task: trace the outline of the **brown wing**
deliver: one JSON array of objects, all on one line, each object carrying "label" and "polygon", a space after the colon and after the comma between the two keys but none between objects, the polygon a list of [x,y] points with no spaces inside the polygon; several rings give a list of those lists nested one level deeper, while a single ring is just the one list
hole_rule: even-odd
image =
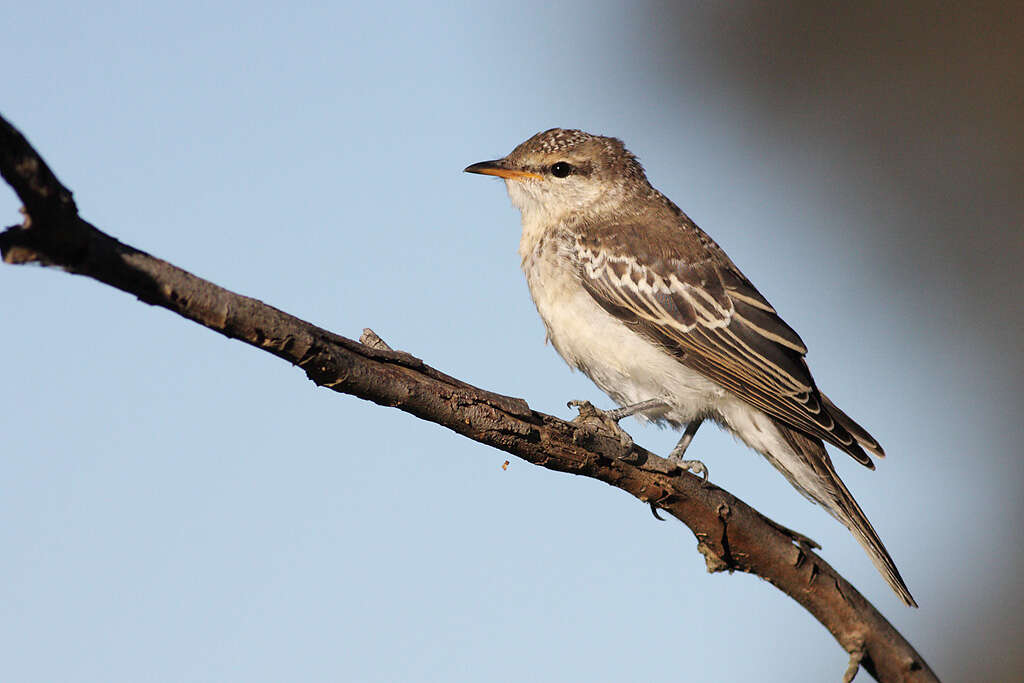
[{"label": "brown wing", "polygon": [[640,332],[664,345],[684,363],[769,415],[806,434],[830,442],[866,466],[874,466],[851,432],[830,412],[831,403],[818,392],[805,361],[806,348],[798,335],[780,318],[772,307],[710,239],[697,231],[702,243],[699,260],[674,259],[662,241],[655,259],[642,254],[639,259],[613,240],[579,236],[574,241],[583,285],[603,308],[637,327]]}]

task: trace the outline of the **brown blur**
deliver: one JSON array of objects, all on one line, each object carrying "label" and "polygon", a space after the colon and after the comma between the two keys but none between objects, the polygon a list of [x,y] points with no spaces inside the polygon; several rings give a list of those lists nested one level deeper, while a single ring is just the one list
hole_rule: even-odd
[{"label": "brown blur", "polygon": [[[925,268],[950,290],[935,293],[938,306],[954,295],[958,310],[1000,350],[1018,377],[1024,376],[1024,355],[1019,337],[1024,330],[1023,285],[1019,271],[1024,260],[1024,3],[976,3],[830,4],[808,2],[728,4],[701,12],[705,21],[693,23],[693,10],[678,10],[679,40],[663,39],[661,47],[681,46],[692,56],[696,40],[712,68],[763,119],[794,127],[863,176],[863,188],[874,184],[882,195],[898,194],[916,215],[931,218],[901,223],[897,232],[886,221],[873,224],[887,233],[863,246],[897,267],[904,258],[913,258],[915,269]],[[662,21],[667,32],[674,22]]]},{"label": "brown blur", "polygon": [[[659,17],[659,35],[648,36],[660,52],[677,50],[676,58],[663,54],[661,62],[679,67],[661,73],[664,88],[686,89],[694,54],[700,54],[715,73],[715,87],[724,87],[763,123],[766,136],[783,131],[823,150],[858,179],[853,193],[864,202],[875,196],[903,204],[905,220],[872,221],[862,245],[892,287],[915,290],[918,303],[941,320],[940,330],[961,336],[961,353],[986,355],[995,373],[1004,373],[1011,388],[1024,381],[1024,275],[1024,3],[822,3],[805,1],[792,3],[721,3],[697,9],[649,4],[650,15]],[[1023,670],[1024,588],[1018,578],[1015,585],[993,587],[1012,608],[990,613],[935,615],[962,623],[961,638],[946,644],[945,660],[957,663],[944,673],[951,680],[1018,680]],[[994,548],[991,562],[1012,563],[1024,574],[1024,558],[1019,547]],[[1020,453],[986,453],[983,445],[963,466],[964,478],[985,457],[1019,462]],[[1005,509],[1007,524],[1015,529],[1023,512],[1021,500],[990,502]],[[1005,415],[1019,420],[1024,404],[1015,390]],[[940,416],[938,429],[956,429],[955,416]]]}]

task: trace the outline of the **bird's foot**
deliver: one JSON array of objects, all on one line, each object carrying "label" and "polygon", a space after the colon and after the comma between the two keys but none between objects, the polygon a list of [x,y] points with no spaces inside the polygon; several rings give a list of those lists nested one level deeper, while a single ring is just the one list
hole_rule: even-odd
[{"label": "bird's foot", "polygon": [[682,457],[685,453],[693,438],[703,421],[701,418],[688,423],[686,429],[677,444],[669,454],[668,459],[672,461],[682,469],[686,470],[703,477],[705,483],[708,479],[709,473],[707,468],[701,461],[695,460],[687,460]]},{"label": "bird's foot", "polygon": [[704,482],[708,482],[709,473],[708,469],[700,460],[692,460],[678,459],[671,457],[669,459],[677,465],[681,469],[686,470],[694,474],[702,477]]},{"label": "bird's foot", "polygon": [[589,421],[596,420],[605,426],[612,434],[618,438],[622,447],[627,451],[633,448],[634,443],[631,437],[618,425],[618,421],[627,415],[619,414],[622,409],[609,411],[598,409],[588,401],[582,400],[574,400],[567,403],[568,407],[578,409],[579,414],[572,422],[576,424],[585,424]]}]

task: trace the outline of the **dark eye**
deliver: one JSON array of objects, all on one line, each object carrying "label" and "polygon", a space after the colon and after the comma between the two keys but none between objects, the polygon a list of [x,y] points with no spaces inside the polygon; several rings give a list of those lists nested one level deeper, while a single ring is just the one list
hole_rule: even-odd
[{"label": "dark eye", "polygon": [[561,161],[552,165],[550,170],[553,175],[558,178],[565,178],[573,171],[573,167],[568,162]]}]

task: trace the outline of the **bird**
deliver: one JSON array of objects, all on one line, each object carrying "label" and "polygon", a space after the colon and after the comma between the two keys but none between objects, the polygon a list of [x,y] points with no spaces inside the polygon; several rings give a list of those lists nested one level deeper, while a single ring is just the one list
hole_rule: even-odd
[{"label": "bird", "polygon": [[707,419],[718,424],[765,458],[803,495],[823,507],[852,533],[891,588],[907,606],[918,606],[876,531],[835,470],[824,443],[842,450],[863,466],[875,469],[869,454],[884,457],[881,444],[821,392],[808,369],[805,343],[711,237],[699,228],[679,207],[651,185],[639,160],[617,139],[573,129],[552,128],[528,138],[503,158],[471,164],[464,171],[503,178],[511,203],[521,211],[522,229],[518,252],[529,289],[552,346],[570,366],[583,372],[620,407],[599,413],[615,424],[628,415],[685,431],[669,457],[687,469],[708,476],[702,462],[682,459],[700,425]]}]

